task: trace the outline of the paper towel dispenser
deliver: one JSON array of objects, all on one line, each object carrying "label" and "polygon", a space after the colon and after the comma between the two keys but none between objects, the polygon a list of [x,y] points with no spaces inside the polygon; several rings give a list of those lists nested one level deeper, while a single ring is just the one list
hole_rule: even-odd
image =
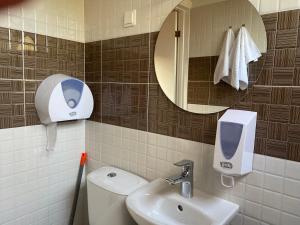
[{"label": "paper towel dispenser", "polygon": [[[45,79],[40,85],[37,90],[35,98],[35,105],[38,115],[42,124],[48,125],[47,130],[48,139],[52,140],[54,134],[56,138],[56,130],[55,122],[74,120],[85,119],[90,117],[92,113],[94,105],[93,97],[91,92],[89,88],[85,83],[80,80],[66,75],[60,74],[55,74]],[[52,144],[48,142],[48,146],[47,149],[49,150],[54,148],[53,142],[51,140]]]},{"label": "paper towel dispenser", "polygon": [[256,125],[257,113],[248,111],[238,110],[227,110],[223,116],[219,120],[217,125],[217,129],[215,145],[214,158],[214,162],[213,167],[223,175],[232,176],[241,176],[246,174],[252,171],[253,156],[254,150],[255,139]]},{"label": "paper towel dispenser", "polygon": [[60,74],[56,74],[48,77],[41,83],[37,90],[35,98],[35,106],[40,120],[43,124],[47,124],[55,122],[72,120],[85,119],[89,118],[92,114],[94,103],[92,94],[89,88],[85,83],[80,80],[64,75]]}]

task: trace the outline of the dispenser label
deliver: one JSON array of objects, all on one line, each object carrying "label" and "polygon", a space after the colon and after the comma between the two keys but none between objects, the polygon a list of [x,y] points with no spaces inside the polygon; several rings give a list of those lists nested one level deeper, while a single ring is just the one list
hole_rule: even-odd
[{"label": "dispenser label", "polygon": [[76,112],[72,112],[68,114],[72,117],[77,115],[77,113]]},{"label": "dispenser label", "polygon": [[223,168],[230,169],[234,168],[233,167],[232,163],[228,162],[220,162],[220,166]]}]

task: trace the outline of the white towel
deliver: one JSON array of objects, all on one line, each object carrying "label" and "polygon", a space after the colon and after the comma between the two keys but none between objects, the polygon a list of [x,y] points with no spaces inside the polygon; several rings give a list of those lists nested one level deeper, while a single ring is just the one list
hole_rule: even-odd
[{"label": "white towel", "polygon": [[244,90],[248,87],[248,64],[252,61],[257,61],[261,54],[258,48],[253,40],[251,36],[245,27],[242,27],[239,32],[237,37],[232,47],[230,55],[231,65],[230,85],[236,89],[239,90],[239,89]]},{"label": "white towel", "polygon": [[230,27],[227,32],[224,40],[223,45],[217,64],[214,74],[214,84],[216,84],[220,82],[220,80],[228,80],[228,77],[230,73],[230,52],[234,42],[235,36],[233,31]]}]

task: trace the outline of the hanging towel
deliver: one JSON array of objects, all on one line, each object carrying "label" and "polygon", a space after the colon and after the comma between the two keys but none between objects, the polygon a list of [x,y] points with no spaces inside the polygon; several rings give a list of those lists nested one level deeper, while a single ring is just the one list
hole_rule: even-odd
[{"label": "hanging towel", "polygon": [[230,52],[234,42],[235,36],[233,31],[230,27],[226,33],[226,34],[221,51],[217,64],[214,74],[214,84],[216,84],[220,82],[220,80],[228,80],[228,77],[230,73]]},{"label": "hanging towel", "polygon": [[244,90],[248,87],[248,64],[253,61],[257,61],[261,55],[260,51],[249,33],[245,27],[243,26],[240,30],[231,50],[230,55],[231,64],[230,68],[231,68],[230,82],[229,84],[236,89],[239,90],[239,89]]}]

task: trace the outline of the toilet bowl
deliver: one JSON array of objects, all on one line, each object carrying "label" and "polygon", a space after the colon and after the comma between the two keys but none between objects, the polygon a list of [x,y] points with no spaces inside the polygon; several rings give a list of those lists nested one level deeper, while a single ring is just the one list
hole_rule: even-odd
[{"label": "toilet bowl", "polygon": [[136,224],[129,214],[126,207],[125,200],[128,195],[137,189],[144,185],[148,183],[145,179],[123,170],[117,168],[111,167],[103,167],[90,173],[87,177],[88,204],[89,224],[92,225],[131,225]]}]

